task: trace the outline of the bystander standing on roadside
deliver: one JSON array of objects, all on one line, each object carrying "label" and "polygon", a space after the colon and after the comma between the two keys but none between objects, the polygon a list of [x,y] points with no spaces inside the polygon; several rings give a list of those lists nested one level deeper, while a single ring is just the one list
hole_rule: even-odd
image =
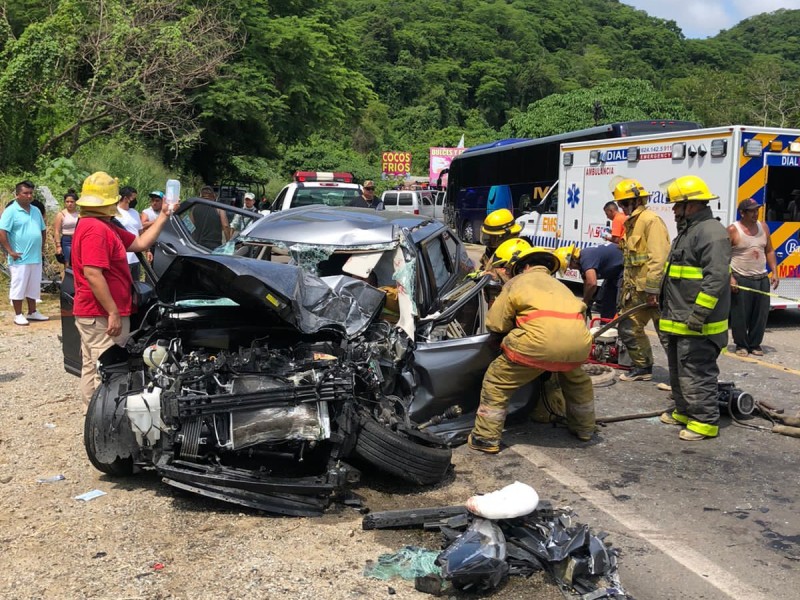
[{"label": "bystander standing on roadside", "polygon": [[[29,181],[22,181],[16,185],[15,191],[16,197],[6,208],[0,216],[0,244],[7,254],[11,278],[9,296],[15,313],[14,324],[27,327],[30,321],[48,321],[49,317],[42,315],[37,309],[36,305],[41,296],[42,270],[46,231],[42,212],[32,208],[34,184]],[[23,314],[23,300],[27,301],[28,315]]]},{"label": "bystander standing on roadside", "polygon": [[[238,214],[231,220],[231,229],[235,232],[240,232],[253,220]],[[244,204],[243,209],[257,214],[258,210],[255,205],[255,196],[253,193],[249,192],[244,195]]]},{"label": "bystander standing on roadside", "polygon": [[[231,236],[231,228],[225,210],[216,208],[203,204],[197,204],[191,208],[190,218],[194,226],[192,237],[197,243],[206,248],[212,250],[225,243]],[[206,185],[201,188],[200,193],[201,199],[217,202],[217,196],[212,186]]]},{"label": "bystander standing on roadside", "polygon": [[[124,228],[131,233],[138,236],[143,229],[140,215],[135,209],[138,193],[136,189],[130,186],[126,186],[120,189],[120,199],[117,206],[118,210],[117,219]],[[133,281],[139,281],[141,277],[141,266],[138,258],[134,252],[127,252],[127,260]]]},{"label": "bystander standing on roadside", "polygon": [[362,187],[362,195],[357,197],[352,200],[349,206],[359,208],[372,208],[376,210],[384,210],[384,206],[383,202],[375,197],[375,183],[371,180],[366,180]]},{"label": "bystander standing on roadside", "polygon": [[[770,300],[767,294],[770,290],[770,276],[772,289],[777,288],[779,283],[775,253],[766,224],[758,221],[759,206],[756,200],[749,198],[740,202],[738,209],[740,219],[727,228],[732,247],[731,268],[731,299],[730,322],[733,339],[736,347],[735,353],[740,356],[745,356],[749,353],[758,356],[763,356],[762,343],[766,327],[770,306]],[[763,293],[739,289],[740,285]]]},{"label": "bystander standing on roadside", "polygon": [[69,189],[63,198],[65,208],[58,212],[54,221],[53,234],[57,260],[61,256],[59,262],[67,266],[70,265],[71,250],[72,240],[78,219],[78,211],[76,203],[78,197],[76,192],[72,189]]},{"label": "bystander standing on roadside", "polygon": [[150,206],[143,209],[140,215],[142,226],[142,231],[146,231],[155,221],[158,215],[162,212],[163,200],[164,196],[163,192],[155,190],[157,191],[151,191],[148,195]]},{"label": "bystander standing on roadside", "polygon": [[619,209],[618,205],[613,201],[609,201],[604,206],[604,211],[607,217],[611,222],[611,231],[602,235],[602,239],[618,245],[624,236],[625,231],[624,224],[627,219],[625,212]]},{"label": "bystander standing on roadside", "polygon": [[86,409],[100,380],[96,367],[100,355],[114,344],[124,345],[130,330],[130,315],[132,311],[132,280],[125,252],[139,252],[151,247],[167,221],[170,207],[166,205],[145,233],[137,237],[111,220],[118,215],[119,188],[117,179],[104,172],[95,172],[84,181],[78,204],[81,217],[76,228],[72,253],[75,288],[73,313],[81,341],[82,366],[81,375],[81,395]]}]

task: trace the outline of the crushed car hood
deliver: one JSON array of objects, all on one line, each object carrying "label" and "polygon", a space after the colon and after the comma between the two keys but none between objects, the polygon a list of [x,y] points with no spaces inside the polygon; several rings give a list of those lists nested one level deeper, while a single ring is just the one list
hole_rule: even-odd
[{"label": "crushed car hood", "polygon": [[362,333],[379,313],[385,297],[385,293],[361,281],[345,276],[320,278],[310,274],[295,266],[242,257],[213,255],[209,256],[177,256],[158,281],[155,289],[160,301],[168,303],[191,300],[229,299],[249,311],[270,311],[306,335],[325,330],[338,331],[350,339]]},{"label": "crushed car hood", "polygon": [[399,212],[313,205],[273,213],[251,224],[242,234],[245,239],[283,244],[289,246],[293,244],[311,244],[319,246],[357,248],[383,245],[390,247],[397,244],[400,230],[404,228],[412,229],[427,221],[423,218]]}]

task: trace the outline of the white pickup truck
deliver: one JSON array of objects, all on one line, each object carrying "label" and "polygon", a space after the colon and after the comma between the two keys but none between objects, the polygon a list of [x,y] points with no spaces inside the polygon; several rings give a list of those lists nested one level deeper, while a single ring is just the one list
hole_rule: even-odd
[{"label": "white pickup truck", "polygon": [[291,208],[316,204],[330,206],[349,206],[352,201],[362,195],[361,185],[353,182],[353,177],[352,173],[339,172],[297,171],[294,176],[294,181],[284,187],[276,197],[271,206],[269,212],[284,210]]}]

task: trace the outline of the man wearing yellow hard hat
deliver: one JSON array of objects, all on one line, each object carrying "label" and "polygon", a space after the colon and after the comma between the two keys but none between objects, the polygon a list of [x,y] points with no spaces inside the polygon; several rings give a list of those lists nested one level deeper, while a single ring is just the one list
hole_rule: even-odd
[{"label": "man wearing yellow hard hat", "polygon": [[516,223],[513,215],[509,209],[500,209],[492,212],[486,217],[481,228],[481,240],[486,248],[484,254],[481,258],[480,263],[481,269],[488,270],[491,265],[494,254],[503,242],[516,238],[522,230],[522,226]]},{"label": "man wearing yellow hard hat", "polygon": [[664,270],[664,265],[669,249],[669,235],[663,220],[653,211],[648,209],[647,204],[650,195],[640,182],[634,179],[625,179],[618,182],[612,192],[613,198],[628,217],[624,224],[625,235],[621,243],[623,254],[623,276],[618,309],[623,312],[645,303],[647,308],[631,315],[620,323],[618,329],[620,337],[627,349],[633,365],[630,371],[619,376],[620,381],[647,381],[652,379],[653,355],[650,342],[644,328],[651,321],[657,323],[659,317],[658,302],[659,290]]},{"label": "man wearing yellow hard hat", "polygon": [[84,181],[81,196],[77,202],[80,216],[73,239],[72,260],[75,287],[73,313],[81,339],[82,366],[81,379],[81,395],[86,409],[100,380],[96,367],[99,356],[115,343],[124,345],[130,330],[130,316],[132,312],[132,279],[125,252],[141,252],[153,245],[167,221],[173,206],[165,204],[153,225],[138,237],[111,221],[117,213],[119,194],[118,180],[101,171],[91,175]]},{"label": "man wearing yellow hard hat", "polygon": [[667,187],[667,199],[672,206],[678,229],[665,268],[665,275],[661,288],[661,317],[659,323],[661,332],[667,334],[667,354],[675,410],[671,413],[664,412],[660,418],[663,423],[683,427],[679,435],[681,440],[696,441],[716,437],[719,431],[718,374],[717,357],[728,341],[728,316],[730,308],[730,279],[731,245],[727,230],[714,216],[707,202],[718,199],[702,179],[692,174],[675,180]]}]

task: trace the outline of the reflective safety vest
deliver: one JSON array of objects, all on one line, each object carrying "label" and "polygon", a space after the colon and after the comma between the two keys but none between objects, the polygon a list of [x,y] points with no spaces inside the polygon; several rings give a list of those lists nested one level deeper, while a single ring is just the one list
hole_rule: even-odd
[{"label": "reflective safety vest", "polygon": [[511,362],[549,371],[569,371],[581,365],[588,358],[592,340],[585,322],[586,306],[562,283],[554,278],[544,266],[537,266],[511,279],[504,287],[488,313],[487,328],[492,332],[506,334],[502,344],[503,353]]},{"label": "reflective safety vest", "polygon": [[[706,206],[699,212],[689,217],[673,242],[665,268],[660,297],[661,309],[660,329],[666,333],[684,336],[708,336],[720,349],[728,343],[728,316],[730,308],[730,274],[731,246],[727,230],[713,216],[711,209]],[[686,324],[693,312],[701,318],[704,324],[701,332],[690,330]]]}]

